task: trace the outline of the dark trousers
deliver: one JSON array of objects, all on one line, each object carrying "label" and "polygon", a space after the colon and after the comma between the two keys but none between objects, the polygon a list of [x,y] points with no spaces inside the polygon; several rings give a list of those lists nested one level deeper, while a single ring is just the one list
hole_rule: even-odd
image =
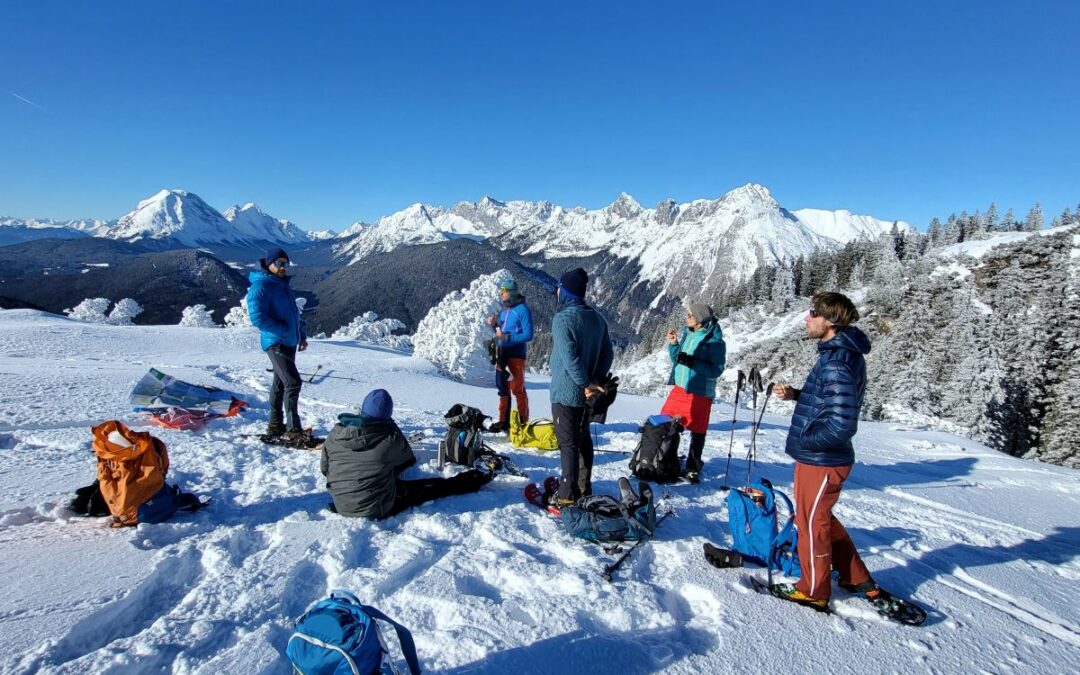
[{"label": "dark trousers", "polygon": [[267,351],[273,370],[273,378],[269,398],[270,410],[269,421],[270,425],[283,423],[283,408],[287,431],[302,431],[298,409],[298,404],[302,381],[295,363],[295,359],[297,348],[280,345],[272,345]]},{"label": "dark trousers", "polygon": [[588,426],[590,410],[586,407],[574,407],[553,403],[552,408],[556,438],[560,447],[562,475],[558,497],[565,500],[575,500],[592,494],[591,476],[594,456],[594,450]]},{"label": "dark trousers", "polygon": [[492,479],[489,475],[477,470],[472,469],[449,478],[436,477],[417,480],[405,480],[397,479],[395,495],[392,508],[386,517],[398,514],[408,508],[444,497],[475,492]]},{"label": "dark trousers", "polygon": [[706,435],[705,433],[691,432],[691,436],[686,463],[686,471],[701,471],[703,467],[703,462],[702,458]]}]

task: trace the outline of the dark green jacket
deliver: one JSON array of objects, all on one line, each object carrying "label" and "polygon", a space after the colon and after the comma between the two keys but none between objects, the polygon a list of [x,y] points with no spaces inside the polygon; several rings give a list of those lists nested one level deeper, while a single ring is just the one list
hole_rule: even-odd
[{"label": "dark green jacket", "polygon": [[395,498],[397,475],[416,462],[415,456],[407,440],[393,420],[376,420],[353,414],[342,414],[325,442],[321,460],[321,468],[338,514],[371,518],[382,518],[391,512]]}]

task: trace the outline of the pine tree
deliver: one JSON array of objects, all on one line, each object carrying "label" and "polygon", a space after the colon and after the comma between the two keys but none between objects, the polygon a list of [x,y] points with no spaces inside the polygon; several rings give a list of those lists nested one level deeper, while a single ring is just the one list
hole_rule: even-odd
[{"label": "pine tree", "polygon": [[187,307],[183,311],[179,326],[204,328],[217,327],[212,317],[213,310],[209,310],[201,303],[196,305]]},{"label": "pine tree", "polygon": [[996,203],[992,201],[988,208],[984,218],[984,230],[990,232],[996,231],[999,226],[999,219],[998,209]]},{"label": "pine tree", "polygon": [[144,308],[131,298],[124,298],[118,301],[108,316],[108,322],[115,325],[133,325],[133,319],[143,312]]},{"label": "pine tree", "polygon": [[1023,230],[1029,232],[1035,232],[1042,229],[1044,222],[1044,217],[1040,203],[1036,202],[1026,217]]},{"label": "pine tree", "polygon": [[944,229],[944,234],[942,244],[946,246],[962,241],[962,235],[960,226],[956,214],[950,214],[946,222]]},{"label": "pine tree", "polygon": [[107,323],[109,318],[105,315],[111,303],[107,298],[87,298],[73,308],[63,310],[68,317],[74,320],[92,323]]},{"label": "pine tree", "polygon": [[770,311],[777,314],[788,312],[794,304],[795,300],[794,282],[791,270],[792,269],[782,266],[777,269],[773,283],[770,298]]},{"label": "pine tree", "polygon": [[930,240],[930,247],[933,248],[943,245],[943,238],[944,234],[942,225],[939,218],[935,217],[931,220],[928,231],[928,235]]},{"label": "pine tree", "polygon": [[1009,208],[1006,213],[1001,224],[999,231],[1006,232],[1018,230],[1018,225],[1016,222],[1013,210]]}]

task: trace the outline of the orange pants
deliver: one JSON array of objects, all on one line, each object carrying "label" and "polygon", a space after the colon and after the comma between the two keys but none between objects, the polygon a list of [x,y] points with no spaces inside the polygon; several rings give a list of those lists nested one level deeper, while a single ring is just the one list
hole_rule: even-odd
[{"label": "orange pants", "polygon": [[796,589],[816,600],[829,600],[831,593],[831,571],[836,568],[843,583],[860,584],[870,580],[870,575],[845,528],[831,512],[840,495],[843,483],[851,472],[852,466],[824,467],[796,462],[794,478],[795,524],[798,531],[798,552],[802,574]]},{"label": "orange pants", "polygon": [[518,411],[523,423],[529,420],[529,407],[524,375],[526,360],[521,358],[507,358],[505,367],[496,370],[496,383],[500,398],[499,405],[499,421],[508,425],[510,420],[510,395],[513,394],[516,401]]}]

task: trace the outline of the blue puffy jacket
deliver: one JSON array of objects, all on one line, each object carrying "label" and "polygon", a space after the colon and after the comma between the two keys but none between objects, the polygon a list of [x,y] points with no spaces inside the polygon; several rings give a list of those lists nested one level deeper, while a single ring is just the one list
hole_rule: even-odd
[{"label": "blue puffy jacket", "polygon": [[[667,384],[681,386],[686,392],[711,399],[715,398],[717,378],[723,373],[725,367],[726,347],[721,329],[714,319],[710,319],[697,331],[683,329],[679,344],[668,345],[669,356],[673,365]],[[677,363],[677,357],[680,352],[688,353],[694,359],[689,366]]]},{"label": "blue puffy jacket", "polygon": [[854,452],[851,440],[856,433],[859,413],[864,397],[866,382],[866,371],[864,357],[871,349],[869,338],[858,328],[848,327],[829,340],[818,344],[819,358],[809,375],[798,397],[786,443],[786,452],[798,462],[818,466],[848,466],[854,463]]},{"label": "blue puffy jacket", "polygon": [[552,323],[552,333],[553,345],[550,363],[551,371],[550,396],[551,403],[574,407],[585,407],[584,387],[601,381],[607,374],[613,361],[613,350],[606,321],[595,309],[568,295],[563,295]]},{"label": "blue puffy jacket", "polygon": [[290,278],[280,278],[263,269],[250,272],[249,277],[250,285],[247,295],[248,312],[253,325],[261,331],[261,347],[264,351],[275,345],[294,347],[301,341],[306,339],[306,323],[300,317],[300,313],[295,301],[297,296],[290,286]]},{"label": "blue puffy jacket", "polygon": [[505,357],[527,359],[527,343],[533,339],[533,325],[531,312],[526,304],[523,296],[518,296],[518,301],[508,305],[504,304],[504,309],[499,313],[497,325],[507,337],[499,343],[501,352]]}]

